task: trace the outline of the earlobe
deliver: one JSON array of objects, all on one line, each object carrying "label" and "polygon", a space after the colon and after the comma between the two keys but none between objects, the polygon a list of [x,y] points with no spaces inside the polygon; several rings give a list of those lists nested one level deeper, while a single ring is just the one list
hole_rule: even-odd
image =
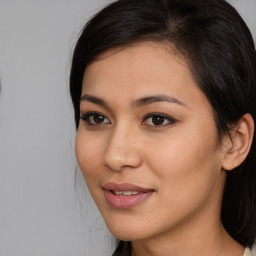
[{"label": "earlobe", "polygon": [[234,129],[232,129],[230,133],[231,137],[228,144],[226,148],[226,152],[222,166],[223,169],[228,171],[233,169],[239,166],[246,158],[250,150],[253,138],[254,130],[254,123],[253,119],[251,115],[247,113],[247,114],[243,115],[239,121]]}]

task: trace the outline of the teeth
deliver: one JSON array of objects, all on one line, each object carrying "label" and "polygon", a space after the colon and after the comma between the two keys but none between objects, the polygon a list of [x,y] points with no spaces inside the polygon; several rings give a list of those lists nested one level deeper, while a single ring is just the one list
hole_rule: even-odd
[{"label": "teeth", "polygon": [[123,194],[126,196],[130,196],[131,195],[131,191],[123,191]]},{"label": "teeth", "polygon": [[139,193],[138,191],[114,191],[112,192],[116,195],[126,196],[135,195]]}]

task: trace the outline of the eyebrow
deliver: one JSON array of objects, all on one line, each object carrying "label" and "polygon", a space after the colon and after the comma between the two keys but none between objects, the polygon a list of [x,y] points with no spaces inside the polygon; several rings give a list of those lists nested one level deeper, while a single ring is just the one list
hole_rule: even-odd
[{"label": "eyebrow", "polygon": [[[133,101],[131,105],[135,108],[143,107],[143,106],[158,102],[167,102],[176,104],[187,107],[184,103],[177,99],[173,97],[165,95],[153,95],[149,96],[143,97]],[[105,107],[109,107],[109,104],[104,100],[95,96],[85,94],[80,98],[80,102],[84,101],[88,101],[95,104]]]},{"label": "eyebrow", "polygon": [[106,101],[102,99],[91,95],[86,94],[84,95],[80,98],[80,102],[84,101],[88,101],[92,103],[106,107],[108,106],[108,105]]},{"label": "eyebrow", "polygon": [[158,102],[165,102],[174,103],[183,106],[187,106],[184,103],[177,99],[173,97],[165,95],[151,95],[153,96],[148,96],[140,98],[132,102],[132,106],[135,107],[141,107],[145,105],[147,105]]}]

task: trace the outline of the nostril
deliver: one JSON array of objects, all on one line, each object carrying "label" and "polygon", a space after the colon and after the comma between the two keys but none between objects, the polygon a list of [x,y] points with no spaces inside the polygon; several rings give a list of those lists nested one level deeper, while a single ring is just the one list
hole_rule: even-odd
[{"label": "nostril", "polygon": [[105,148],[102,157],[102,164],[107,167],[114,171],[120,171],[124,169],[131,168],[135,168],[141,165],[142,161],[141,152],[139,148],[140,141],[134,139],[137,137],[136,131],[133,132],[132,127],[127,124],[127,122],[119,122],[119,124],[114,127],[109,137]]},{"label": "nostril", "polygon": [[103,165],[108,167],[109,168],[114,171],[120,171],[124,169],[131,168],[136,168],[140,166],[142,162],[142,158],[138,152],[130,150],[129,152],[128,150],[124,152],[123,150],[119,150],[115,152],[108,151],[104,156],[102,162]]}]

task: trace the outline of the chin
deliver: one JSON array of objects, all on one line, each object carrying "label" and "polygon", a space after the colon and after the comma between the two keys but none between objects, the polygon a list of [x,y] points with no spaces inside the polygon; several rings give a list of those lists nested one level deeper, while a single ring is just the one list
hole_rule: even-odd
[{"label": "chin", "polygon": [[134,223],[128,222],[124,223],[124,221],[118,221],[116,222],[106,223],[107,226],[112,235],[118,239],[124,241],[133,241],[143,239],[145,238],[145,234],[147,234],[145,228],[139,226]]},{"label": "chin", "polygon": [[[140,240],[144,238],[142,234],[141,235],[139,234],[134,234],[134,230],[133,232],[128,232],[123,230],[123,229],[121,230],[116,231],[109,230],[113,236],[120,240],[125,241],[131,241]],[[145,237],[145,234],[144,235]]]}]

